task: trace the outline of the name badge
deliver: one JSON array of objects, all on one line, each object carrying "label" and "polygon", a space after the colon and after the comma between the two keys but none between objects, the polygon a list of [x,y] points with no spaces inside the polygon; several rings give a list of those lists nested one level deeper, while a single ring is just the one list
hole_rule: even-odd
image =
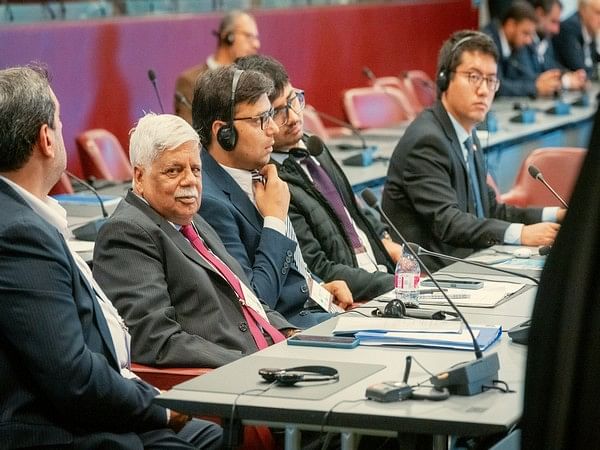
[{"label": "name badge", "polygon": [[268,322],[268,319],[265,311],[260,301],[256,296],[253,291],[246,287],[244,283],[240,282],[245,299],[246,300],[239,300],[258,313]]},{"label": "name badge", "polygon": [[328,291],[321,285],[313,280],[310,286],[310,296],[313,301],[326,312],[333,313],[343,312],[344,310],[339,306],[333,303],[333,295]]}]

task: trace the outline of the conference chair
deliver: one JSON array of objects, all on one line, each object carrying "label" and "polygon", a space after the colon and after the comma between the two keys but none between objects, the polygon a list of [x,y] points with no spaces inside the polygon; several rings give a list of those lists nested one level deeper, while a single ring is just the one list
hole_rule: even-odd
[{"label": "conference chair", "polygon": [[326,127],[324,123],[315,108],[310,105],[306,105],[303,114],[304,128],[324,140],[342,136],[348,136],[352,134],[350,129],[342,127]]},{"label": "conference chair", "polygon": [[71,182],[68,176],[63,172],[59,180],[53,187],[50,191],[48,195],[69,194],[75,193]]},{"label": "conference chair", "polygon": [[121,145],[115,136],[107,130],[103,129],[92,129],[80,133],[76,138],[79,155],[85,178],[86,177],[118,182],[132,180],[133,172],[130,163]]},{"label": "conference chair", "polygon": [[535,150],[524,160],[520,168],[514,185],[509,191],[501,196],[502,202],[513,205],[525,207],[530,206],[563,206],[540,181],[533,178],[528,172],[529,166],[533,164],[540,170],[546,180],[567,203],[568,203],[586,153],[586,149],[580,148],[558,147],[556,148],[543,148]]},{"label": "conference chair", "polygon": [[[189,368],[185,367],[169,368],[159,368],[135,363],[131,363],[131,370],[138,376],[145,381],[159,389],[164,390],[170,389],[176,385],[198,376],[211,372],[214,369],[206,368]],[[238,447],[239,450],[278,450],[274,439],[268,427],[264,426],[244,426],[243,444]],[[218,418],[210,417],[206,419],[216,422],[219,422]]]},{"label": "conference chair", "polygon": [[363,87],[348,89],[343,94],[343,104],[348,121],[356,128],[362,129],[369,128],[382,128],[400,124],[413,119],[415,114],[411,107],[409,102],[403,92],[394,88],[384,88],[373,86],[371,87]]},{"label": "conference chair", "polygon": [[435,103],[437,96],[437,89],[433,80],[422,70],[410,70],[404,73],[404,78],[408,84],[410,84],[416,95],[419,101],[424,108],[432,105]]},{"label": "conference chair", "polygon": [[375,78],[372,82],[372,86],[378,86],[385,90],[385,88],[394,88],[403,92],[411,107],[415,114],[419,113],[424,109],[424,105],[420,101],[411,80],[406,75],[402,77],[388,76]]}]

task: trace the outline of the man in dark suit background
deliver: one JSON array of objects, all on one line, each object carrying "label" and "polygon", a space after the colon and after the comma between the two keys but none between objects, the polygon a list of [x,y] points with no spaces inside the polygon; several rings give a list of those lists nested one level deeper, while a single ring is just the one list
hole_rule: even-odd
[{"label": "man in dark suit background", "polygon": [[[292,86],[285,68],[273,58],[261,55],[253,55],[237,59],[236,66],[242,69],[256,70],[264,74],[274,82],[274,92],[269,96],[275,112],[274,120],[280,130],[273,136],[274,142],[271,158],[276,164],[280,178],[287,183],[291,194],[289,216],[295,229],[303,256],[311,271],[324,280],[343,279],[348,285],[355,299],[369,300],[393,289],[395,262],[401,255],[401,247],[390,239],[385,226],[375,217],[367,217],[359,207],[347,178],[326,147],[321,145],[322,153],[315,157],[308,155],[303,125],[304,92]],[[329,176],[329,183],[322,179]],[[314,181],[317,176],[319,184]]]},{"label": "man in dark suit background", "polygon": [[[479,141],[474,131],[476,124],[484,120],[499,84],[497,76],[497,50],[489,37],[479,32],[461,31],[453,34],[443,45],[438,60],[438,79],[439,99],[432,107],[422,112],[410,125],[396,147],[391,159],[383,194],[382,207],[406,238],[428,249],[464,258],[476,249],[503,243],[527,245],[548,245],[552,243],[560,225],[548,222],[538,223],[543,220],[562,220],[565,210],[556,208],[524,209],[498,203],[494,192],[486,183],[487,170]],[[439,267],[442,261],[432,261]]]},{"label": "man in dark suit background", "polygon": [[543,71],[538,71],[527,62],[527,47],[533,43],[537,20],[533,7],[524,0],[515,0],[507,10],[500,22],[491,22],[482,30],[492,38],[499,54],[498,67],[498,77],[500,81],[499,96],[550,96],[561,89],[561,74],[559,69],[553,68]]},{"label": "man in dark suit background", "polygon": [[536,32],[533,37],[533,43],[525,48],[522,53],[524,65],[531,67],[534,74],[539,75],[548,70],[555,69],[561,69],[561,84],[563,89],[570,90],[580,90],[586,87],[587,79],[587,75],[584,69],[580,69],[573,71],[567,71],[561,66],[556,58],[552,38],[558,34],[560,30],[560,18],[562,7],[560,0],[529,0],[534,8],[537,19]]},{"label": "man in dark suit background", "polygon": [[[111,298],[125,319],[133,335],[132,357],[136,362],[161,366],[218,367],[264,347],[255,338],[252,325],[255,319],[247,316],[247,307],[258,313],[275,335],[265,335],[267,341],[278,341],[283,339],[277,328],[288,334],[296,329],[277,313],[262,305],[252,293],[245,275],[237,261],[229,255],[215,232],[198,214],[202,185],[198,135],[183,119],[173,115],[149,115],[141,118],[130,136],[130,159],[134,169],[133,188],[99,233],[94,250],[94,276]],[[227,269],[203,255],[188,233],[193,231]]]},{"label": "man in dark suit background", "polygon": [[198,64],[183,71],[176,80],[174,104],[175,114],[185,119],[188,123],[192,124],[192,103],[195,83],[203,72],[230,64],[240,57],[257,53],[260,47],[260,43],[257,25],[253,17],[248,13],[238,10],[232,10],[225,15],[221,21],[218,30],[212,32],[217,38],[217,47],[215,53],[209,56],[204,63]]},{"label": "man in dark suit background", "polygon": [[66,167],[66,151],[63,143],[58,101],[49,85],[46,72],[38,68],[13,68],[0,71],[0,205],[3,213],[0,219],[0,369],[0,441],[3,448],[100,449],[184,449],[220,447],[221,431],[215,424],[196,420],[186,423],[186,417],[153,404],[158,391],[128,371],[129,336],[120,319],[101,290],[94,282],[84,262],[68,248],[65,238],[69,236],[64,209],[47,195]]},{"label": "man in dark suit background", "polygon": [[[203,73],[196,87],[193,106],[193,122],[204,147],[201,152],[204,189],[200,213],[216,230],[228,251],[242,266],[256,294],[272,308],[279,312],[292,323],[300,327],[312,326],[330,317],[330,313],[337,304],[345,307],[352,303],[352,296],[345,282],[336,280],[321,285],[308,273],[287,214],[290,196],[287,184],[278,177],[276,167],[269,162],[277,126],[273,121],[273,109],[268,97],[274,84],[262,74],[252,70],[244,71],[230,66]],[[314,301],[318,307],[306,308],[308,300]],[[330,293],[334,296],[332,304]]]},{"label": "man in dark suit background", "polygon": [[589,79],[594,80],[598,80],[598,62],[600,62],[600,55],[598,51],[596,35],[600,32],[600,0],[579,0],[578,5],[578,11],[561,23],[560,31],[553,41],[555,52],[559,62],[565,67],[571,70],[585,69]]}]

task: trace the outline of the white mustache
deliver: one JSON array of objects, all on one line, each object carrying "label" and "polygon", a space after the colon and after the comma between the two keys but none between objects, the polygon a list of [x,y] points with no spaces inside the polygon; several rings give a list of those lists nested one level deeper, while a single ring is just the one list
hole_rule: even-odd
[{"label": "white mustache", "polygon": [[181,188],[175,192],[175,198],[186,197],[191,197],[198,198],[198,193],[197,189],[190,187],[188,188]]}]

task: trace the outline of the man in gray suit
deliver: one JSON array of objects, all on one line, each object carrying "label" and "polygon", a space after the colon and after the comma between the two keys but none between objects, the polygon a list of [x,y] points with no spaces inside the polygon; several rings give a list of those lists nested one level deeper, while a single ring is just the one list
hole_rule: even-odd
[{"label": "man in gray suit", "polygon": [[94,275],[125,319],[133,337],[133,361],[158,366],[218,367],[264,347],[269,343],[284,340],[284,334],[294,333],[295,328],[254,296],[242,268],[227,252],[215,232],[197,213],[200,205],[201,181],[201,166],[198,134],[183,120],[175,115],[150,115],[141,119],[131,135],[130,157],[134,171],[133,188],[98,234],[94,254]]}]

